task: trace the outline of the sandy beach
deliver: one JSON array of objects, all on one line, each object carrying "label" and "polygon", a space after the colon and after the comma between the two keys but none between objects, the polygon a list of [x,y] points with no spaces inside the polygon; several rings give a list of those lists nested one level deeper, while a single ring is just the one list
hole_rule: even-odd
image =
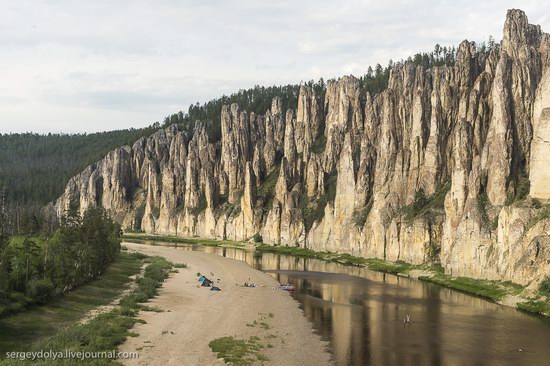
[{"label": "sandy beach", "polygon": [[[220,337],[231,336],[241,339],[256,337],[266,346],[261,352],[270,359],[262,363],[273,365],[331,365],[328,343],[322,341],[313,331],[311,323],[305,318],[296,301],[287,293],[279,289],[272,289],[279,284],[274,278],[252,268],[245,263],[211,254],[182,250],[174,248],[128,243],[123,243],[132,251],[138,251],[148,255],[159,255],[175,263],[186,263],[188,268],[172,274],[160,290],[158,295],[146,305],[162,308],[162,312],[141,312],[139,318],[145,320],[147,324],[137,324],[131,331],[138,333],[139,337],[131,337],[120,347],[121,351],[139,351],[140,359],[124,361],[128,365],[224,365],[223,360],[218,359],[208,346],[209,342]],[[205,287],[197,288],[196,272],[201,272],[214,279],[222,291],[214,292]],[[240,286],[249,279],[259,287],[249,288]]]}]

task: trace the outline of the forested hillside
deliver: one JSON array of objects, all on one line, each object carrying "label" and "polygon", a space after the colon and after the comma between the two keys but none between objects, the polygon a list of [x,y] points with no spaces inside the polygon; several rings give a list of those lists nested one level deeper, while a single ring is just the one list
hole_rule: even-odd
[{"label": "forested hillside", "polygon": [[42,135],[33,133],[15,134],[0,134],[0,189],[5,189],[5,200],[11,205],[22,205],[35,204],[44,205],[54,199],[62,193],[64,186],[69,178],[100,158],[112,149],[122,145],[132,144],[138,139],[154,132],[158,126],[151,126],[147,128],[122,130],[89,134],[54,134]]}]

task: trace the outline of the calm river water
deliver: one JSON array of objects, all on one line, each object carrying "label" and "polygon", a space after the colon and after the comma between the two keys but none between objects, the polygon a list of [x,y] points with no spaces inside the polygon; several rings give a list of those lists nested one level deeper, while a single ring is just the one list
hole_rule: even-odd
[{"label": "calm river water", "polygon": [[[523,313],[488,301],[429,283],[372,271],[365,268],[347,266],[315,260],[269,253],[259,253],[239,249],[215,247],[177,245],[182,250],[193,250],[206,252],[243,261],[257,269],[269,273],[282,283],[291,283],[298,287],[293,297],[300,303],[305,315],[323,339],[330,342],[333,358],[337,365],[550,365],[550,321]],[[402,320],[410,313],[411,323],[405,324]]]}]

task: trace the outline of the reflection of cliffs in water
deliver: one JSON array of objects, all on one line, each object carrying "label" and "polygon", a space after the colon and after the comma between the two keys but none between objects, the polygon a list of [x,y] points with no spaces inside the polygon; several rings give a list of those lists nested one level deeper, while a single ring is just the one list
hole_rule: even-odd
[{"label": "reflection of cliffs in water", "polygon": [[322,91],[302,84],[290,109],[284,110],[281,98],[274,98],[269,109],[258,114],[243,110],[236,104],[223,107],[218,121],[222,138],[213,140],[206,121],[197,122],[193,131],[185,131],[175,125],[114,151],[70,180],[55,206],[60,215],[75,201],[82,209],[100,204],[125,228],[156,234],[241,240],[262,239],[265,243],[306,247],[319,251],[346,252],[354,255],[418,263],[437,261],[452,275],[505,280],[536,286],[550,270],[550,220],[540,220],[548,209],[542,206],[550,196],[550,35],[530,23],[523,11],[511,10],[507,15],[501,43],[487,50],[465,40],[460,45],[453,65],[427,67],[409,62],[396,64],[390,72],[387,88],[376,94],[369,93],[359,79],[349,75],[329,82]]},{"label": "reflection of cliffs in water", "polygon": [[[362,267],[353,267],[311,259],[297,258],[271,253],[257,253],[240,249],[214,247],[188,246],[182,250],[198,250],[246,262],[255,268],[267,271],[282,283],[290,282],[298,287],[293,297],[300,303],[305,315],[313,324],[324,340],[330,341],[334,359],[338,365],[463,365],[468,364],[499,365],[505,364],[524,365],[543,365],[550,357],[547,341],[550,337],[550,325],[548,321],[527,315],[482,299],[424,282],[371,271]],[[404,324],[403,320],[407,314],[411,315],[412,324]],[[526,352],[517,352],[520,347]]]}]

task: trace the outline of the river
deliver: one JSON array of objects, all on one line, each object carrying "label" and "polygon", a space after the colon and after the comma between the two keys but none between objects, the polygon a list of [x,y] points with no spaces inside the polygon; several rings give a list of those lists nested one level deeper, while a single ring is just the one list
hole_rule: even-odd
[{"label": "river", "polygon": [[[422,281],[372,271],[362,267],[345,266],[340,264],[271,253],[261,253],[240,249],[191,245],[172,245],[179,249],[202,251],[243,261],[257,269],[273,275],[280,283],[291,283],[297,287],[294,297],[323,340],[329,341],[333,358],[337,365],[550,365],[550,320],[529,315],[483,299]],[[410,315],[411,323],[403,323],[406,315]]]}]

